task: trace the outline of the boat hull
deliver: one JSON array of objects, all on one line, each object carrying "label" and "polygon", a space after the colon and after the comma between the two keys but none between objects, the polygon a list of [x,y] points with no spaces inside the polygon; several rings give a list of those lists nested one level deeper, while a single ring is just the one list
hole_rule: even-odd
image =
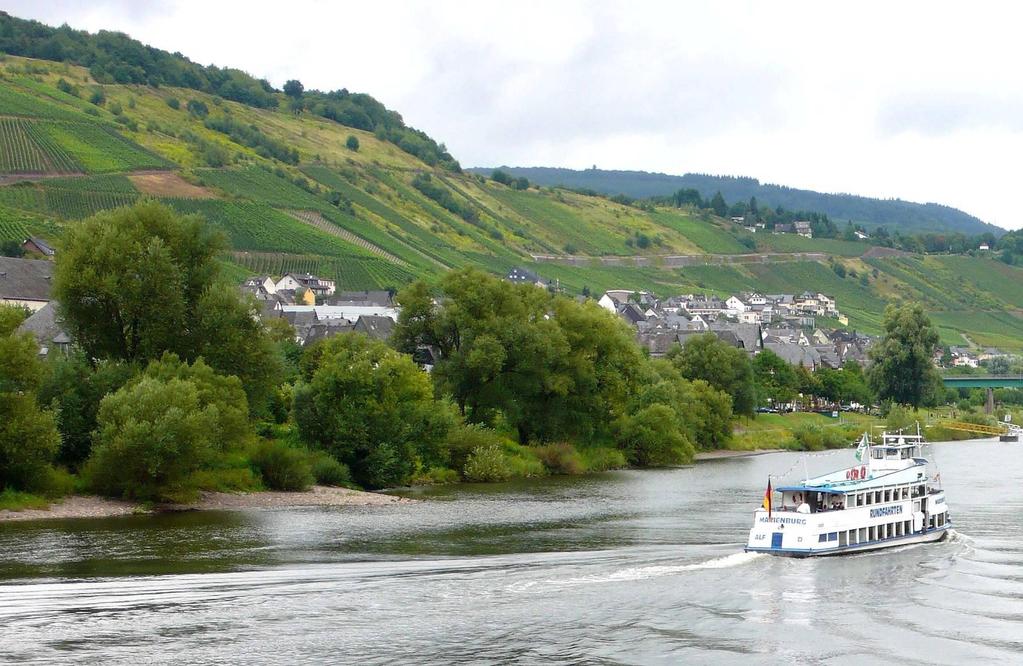
[{"label": "boat hull", "polygon": [[821,549],[770,548],[746,547],[745,552],[763,553],[777,556],[803,558],[844,555],[887,548],[939,541],[945,538],[952,525],[950,521],[941,527],[928,530],[920,533],[859,544]]}]

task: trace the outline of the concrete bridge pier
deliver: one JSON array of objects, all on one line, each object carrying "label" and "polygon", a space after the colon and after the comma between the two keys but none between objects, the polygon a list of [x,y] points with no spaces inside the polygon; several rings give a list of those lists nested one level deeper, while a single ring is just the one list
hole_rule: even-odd
[{"label": "concrete bridge pier", "polygon": [[992,387],[988,387],[986,390],[985,413],[989,415],[993,414],[994,410],[994,390]]}]

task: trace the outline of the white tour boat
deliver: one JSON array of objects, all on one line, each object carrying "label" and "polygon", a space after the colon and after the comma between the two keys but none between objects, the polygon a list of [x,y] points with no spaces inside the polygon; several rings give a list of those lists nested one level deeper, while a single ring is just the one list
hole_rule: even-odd
[{"label": "white tour boat", "polygon": [[[819,477],[806,479],[802,484],[780,487],[772,491],[770,481],[762,507],[756,510],[745,551],[800,557],[841,554],[939,540],[943,538],[952,525],[940,481],[940,475],[931,476],[921,450],[924,441],[917,426],[917,434],[883,433],[880,444],[872,443],[868,434],[864,434],[856,451],[857,464]],[[781,495],[780,505],[774,502],[775,491]]]}]

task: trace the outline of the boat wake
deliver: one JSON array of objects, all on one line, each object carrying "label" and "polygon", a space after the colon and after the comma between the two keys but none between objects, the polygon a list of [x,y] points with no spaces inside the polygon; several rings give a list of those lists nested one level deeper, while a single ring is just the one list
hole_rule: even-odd
[{"label": "boat wake", "polygon": [[742,566],[767,556],[760,553],[739,552],[703,561],[677,565],[657,565],[630,567],[606,573],[566,578],[554,578],[541,581],[530,581],[516,587],[521,592],[540,585],[544,590],[553,587],[569,587],[581,585],[635,581],[666,576],[671,576],[693,571],[723,569]]}]

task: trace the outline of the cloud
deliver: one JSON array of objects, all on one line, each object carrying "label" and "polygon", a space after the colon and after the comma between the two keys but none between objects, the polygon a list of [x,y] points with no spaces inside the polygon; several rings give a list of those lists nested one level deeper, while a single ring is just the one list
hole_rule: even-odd
[{"label": "cloud", "polygon": [[938,136],[967,129],[1003,130],[1011,132],[1023,132],[1023,98],[1008,95],[952,91],[932,91],[900,94],[886,100],[882,103],[877,115],[877,127],[882,134],[891,135],[907,132],[918,132],[924,134]]}]

